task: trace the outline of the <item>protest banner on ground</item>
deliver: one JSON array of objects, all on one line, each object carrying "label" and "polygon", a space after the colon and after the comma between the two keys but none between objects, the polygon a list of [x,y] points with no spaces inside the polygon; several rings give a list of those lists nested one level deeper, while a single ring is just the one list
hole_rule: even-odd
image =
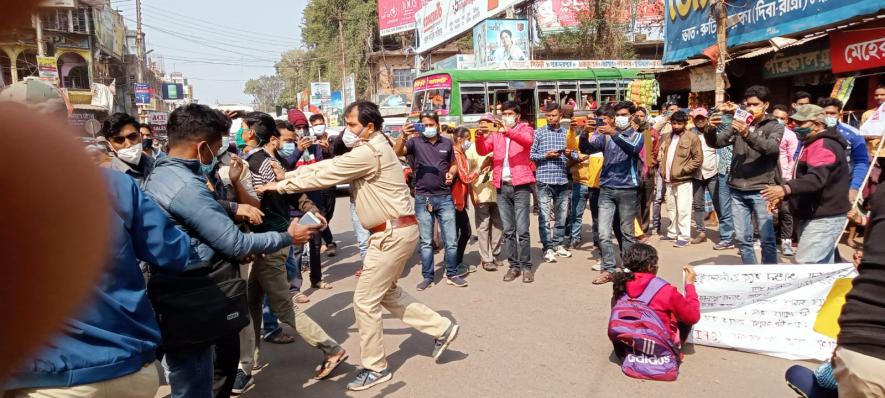
[{"label": "protest banner on ground", "polygon": [[818,313],[837,278],[852,278],[857,274],[852,264],[780,264],[776,265],[696,266],[697,278],[695,285],[701,304],[701,321],[694,326],[689,342],[696,344],[733,349],[795,360],[808,359],[825,360],[831,357],[835,344],[833,339],[813,330]]}]

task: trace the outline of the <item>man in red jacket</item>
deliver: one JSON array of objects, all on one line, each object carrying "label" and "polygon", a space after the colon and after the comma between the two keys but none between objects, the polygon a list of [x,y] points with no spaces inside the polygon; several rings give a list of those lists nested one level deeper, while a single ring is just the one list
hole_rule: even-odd
[{"label": "man in red jacket", "polygon": [[503,226],[504,250],[507,254],[510,268],[503,278],[505,282],[513,281],[522,274],[524,284],[535,281],[531,266],[530,249],[529,215],[531,210],[532,187],[535,181],[529,156],[534,137],[534,130],[526,123],[520,121],[520,111],[519,104],[513,101],[508,101],[502,104],[502,120],[495,123],[497,131],[487,135],[479,133],[476,137],[476,149],[479,155],[493,154],[493,182],[498,192],[498,205]]}]

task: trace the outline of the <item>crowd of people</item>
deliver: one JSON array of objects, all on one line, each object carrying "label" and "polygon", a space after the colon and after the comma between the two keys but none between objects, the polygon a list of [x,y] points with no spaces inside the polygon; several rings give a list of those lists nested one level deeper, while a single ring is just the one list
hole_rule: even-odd
[{"label": "crowd of people", "polygon": [[[160,360],[174,397],[222,397],[244,392],[254,383],[261,341],[282,344],[294,341],[278,325],[285,322],[322,355],[313,378],[327,379],[349,354],[297,305],[308,302],[301,272],[308,272],[312,289],[333,289],[322,277],[322,258],[337,256],[337,245],[327,222],[334,216],[337,185],[350,184],[351,218],[362,261],[354,296],[362,366],[347,388],[365,390],[391,379],[383,343],[382,308],[433,338],[432,357],[439,358],[457,336],[460,327],[397,287],[397,279],[418,248],[421,266],[420,292],[437,283],[435,253],[442,250],[446,285],[466,288],[468,273],[507,268],[502,280],[533,283],[538,261],[555,262],[585,248],[584,236],[600,253],[594,285],[614,284],[613,304],[625,297],[645,300],[666,327],[668,340],[678,347],[701,316],[692,267],[686,267],[685,295],[656,277],[658,252],[646,243],[656,235],[677,249],[714,239],[705,226],[715,219],[719,232],[713,250],[736,250],[744,264],[757,264],[757,240],[762,264],[777,264],[779,238],[782,254],[804,264],[837,262],[837,245],[847,221],[867,227],[867,247],[853,298],[850,294],[835,362],[849,384],[879,380],[851,369],[872,360],[882,367],[884,342],[869,333],[881,332],[885,303],[868,301],[883,286],[881,252],[868,244],[882,230],[881,200],[862,189],[873,157],[856,129],[840,121],[842,101],[822,97],[815,106],[799,95],[790,107],[771,104],[768,88],[752,85],[739,104],[725,102],[712,109],[666,104],[660,117],[653,118],[648,110],[625,100],[577,117],[572,108],[553,102],[545,104],[546,125],[537,129],[521,117],[519,104],[505,101],[498,112],[482,115],[476,128],[444,126],[435,112],[424,112],[396,138],[383,133],[383,119],[376,105],[360,100],[345,108],[345,131],[330,138],[324,117],[293,110],[285,122],[260,112],[223,112],[195,104],[179,107],[169,117],[167,144],[161,145],[149,127],[128,114],[112,114],[87,150],[104,172],[116,216],[111,265],[88,312],[70,322],[78,333],[65,333],[8,384],[15,398],[86,387],[129,396],[153,397],[158,388],[154,362]],[[537,213],[543,260],[532,258],[531,214]],[[476,265],[465,260],[465,251],[475,235],[480,259]],[[854,204],[858,197],[873,212],[867,217]],[[660,212],[665,207],[670,223],[665,229]],[[235,134],[228,133],[235,120],[242,124]],[[649,285],[663,294],[643,295]],[[584,212],[589,209],[591,222],[585,229]]]}]

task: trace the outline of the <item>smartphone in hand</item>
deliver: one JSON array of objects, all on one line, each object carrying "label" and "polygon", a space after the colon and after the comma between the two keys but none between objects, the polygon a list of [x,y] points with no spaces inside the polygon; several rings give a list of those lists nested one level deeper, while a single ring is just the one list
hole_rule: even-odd
[{"label": "smartphone in hand", "polygon": [[426,126],[422,123],[414,123],[412,126],[415,131],[419,133],[423,133],[426,129]]},{"label": "smartphone in hand", "polygon": [[311,226],[316,225],[320,225],[323,223],[311,212],[307,212],[299,219],[299,223],[300,225]]}]

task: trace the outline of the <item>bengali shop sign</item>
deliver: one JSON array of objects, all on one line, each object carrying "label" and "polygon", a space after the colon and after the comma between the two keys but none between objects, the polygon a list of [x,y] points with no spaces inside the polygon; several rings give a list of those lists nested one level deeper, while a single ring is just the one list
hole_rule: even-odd
[{"label": "bengali shop sign", "polygon": [[[728,3],[728,14],[735,17],[736,23],[728,31],[728,47],[767,40],[774,37],[792,34],[868,14],[875,14],[884,8],[882,1],[856,0],[735,0]],[[704,49],[714,45],[716,37],[716,23],[711,14],[711,0],[667,0],[667,7],[664,11],[665,15],[665,40],[664,63],[679,62],[702,53]]]},{"label": "bengali shop sign", "polygon": [[816,46],[809,47],[790,48],[776,53],[763,64],[763,79],[769,79],[776,78],[806,73],[822,71],[829,71],[831,67],[830,51],[825,41],[818,41]]},{"label": "bengali shop sign", "polygon": [[503,12],[507,8],[518,3],[520,0],[429,0],[415,15],[415,26],[419,41],[417,52],[424,53],[471,29],[480,22]]},{"label": "bengali shop sign", "polygon": [[774,265],[697,266],[696,287],[701,307],[701,320],[693,327],[690,343],[733,349],[795,360],[808,359],[825,360],[831,357],[835,344],[833,339],[814,331],[815,321],[836,279],[853,277],[857,274],[852,264],[813,264],[801,265],[782,264]]},{"label": "bengali shop sign", "polygon": [[866,29],[849,31],[834,32],[829,34],[830,40],[832,68],[834,73],[839,73],[885,67],[885,28]]},{"label": "bengali shop sign", "polygon": [[424,4],[425,0],[378,0],[378,10],[380,35],[385,36],[412,30],[415,26],[415,14]]}]

